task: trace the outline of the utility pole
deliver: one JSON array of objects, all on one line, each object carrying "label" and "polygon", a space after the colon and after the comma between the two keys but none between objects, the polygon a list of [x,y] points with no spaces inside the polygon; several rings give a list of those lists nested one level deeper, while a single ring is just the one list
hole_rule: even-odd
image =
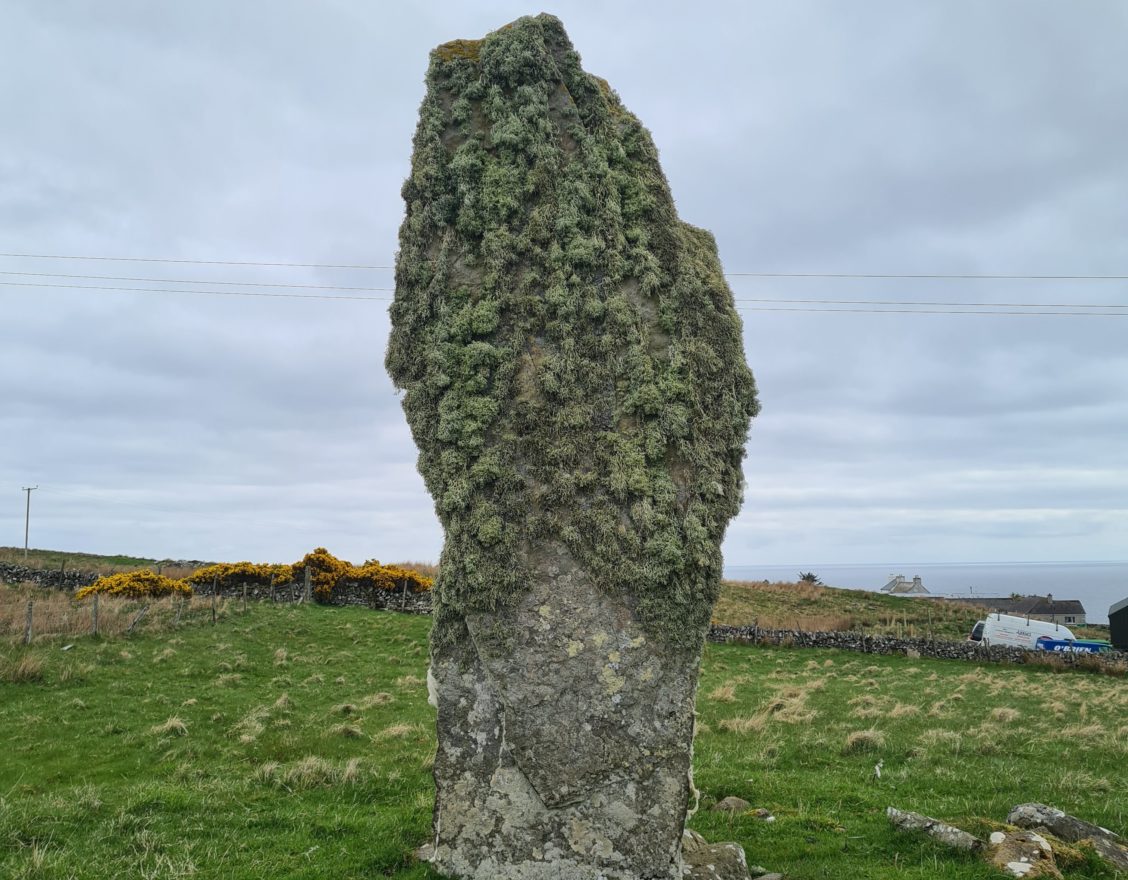
[{"label": "utility pole", "polygon": [[27,495],[27,499],[25,519],[25,539],[24,558],[27,559],[28,555],[28,541],[29,531],[30,509],[30,504],[31,492],[37,490],[39,486],[23,487],[21,488]]}]

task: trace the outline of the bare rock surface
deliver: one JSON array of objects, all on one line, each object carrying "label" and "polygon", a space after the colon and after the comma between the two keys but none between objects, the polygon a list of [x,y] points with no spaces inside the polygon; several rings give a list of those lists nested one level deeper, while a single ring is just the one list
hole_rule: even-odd
[{"label": "bare rock surface", "polygon": [[1116,843],[1124,843],[1123,839],[1112,831],[1068,814],[1059,809],[1041,803],[1027,803],[1016,806],[1007,817],[1007,823],[1025,829],[1035,829],[1044,827],[1061,840],[1068,842],[1077,842],[1090,838],[1100,838]]},{"label": "bare rock surface", "polygon": [[684,832],[682,844],[683,856],[682,876],[688,880],[749,880],[765,876],[766,872],[761,870],[754,874],[750,869],[743,848],[737,843],[708,843],[700,834],[688,829]]},{"label": "bare rock surface", "polygon": [[1124,873],[1128,873],[1128,846],[1103,837],[1081,839],[1080,844],[1089,846],[1095,850],[1099,856],[1113,868]]},{"label": "bare rock surface", "polygon": [[719,812],[742,813],[747,811],[751,808],[751,804],[747,801],[741,798],[734,796],[727,796],[713,805],[711,809]]},{"label": "bare rock surface", "polygon": [[920,831],[948,846],[967,851],[977,851],[983,849],[983,842],[969,833],[930,817],[914,812],[900,810],[891,806],[887,808],[887,816],[896,828],[903,831]]},{"label": "bare rock surface", "polygon": [[1050,843],[1038,833],[1031,831],[1005,832],[999,831],[991,834],[987,854],[988,861],[997,868],[1016,878],[1036,878],[1040,877],[1061,878],[1061,873],[1056,865]]},{"label": "bare rock surface", "polygon": [[[435,853],[432,864],[455,877],[584,880],[596,878],[680,877],[679,846],[687,805],[696,670],[652,647],[643,631],[611,599],[594,591],[574,570],[559,569],[555,576],[536,581],[515,614],[516,649],[510,654],[437,657],[432,661],[439,697],[438,748],[434,770],[439,796]],[[471,619],[471,633],[479,633],[487,620]]]}]

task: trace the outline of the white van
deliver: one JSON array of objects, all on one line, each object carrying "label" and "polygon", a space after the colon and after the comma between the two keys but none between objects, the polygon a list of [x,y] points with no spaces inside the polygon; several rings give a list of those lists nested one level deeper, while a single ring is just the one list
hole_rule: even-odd
[{"label": "white van", "polygon": [[1076,638],[1070,629],[1061,624],[996,613],[976,623],[968,640],[978,642],[984,646],[999,645],[1017,647],[1033,650],[1039,648],[1038,639],[1043,638],[1054,640],[1072,640]]}]

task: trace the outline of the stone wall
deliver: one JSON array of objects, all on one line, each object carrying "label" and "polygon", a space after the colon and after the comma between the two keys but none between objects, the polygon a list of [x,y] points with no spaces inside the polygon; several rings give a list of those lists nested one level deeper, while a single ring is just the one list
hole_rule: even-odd
[{"label": "stone wall", "polygon": [[[420,614],[431,614],[431,596],[429,592],[378,591],[362,587],[357,582],[344,582],[338,586],[328,604],[361,606]],[[0,583],[18,584],[29,583],[45,588],[65,590],[71,592],[94,583],[101,575],[77,570],[39,569],[8,563],[0,563]],[[276,586],[272,590],[269,586],[255,583],[237,584],[221,585],[218,590],[219,596],[231,599],[241,599],[245,589],[248,600],[288,603],[300,601],[304,588],[300,582]],[[211,596],[211,584],[205,584],[194,588],[197,596]]]},{"label": "stone wall", "polygon": [[93,583],[99,576],[98,574],[76,570],[46,569],[34,568],[12,563],[0,562],[0,583],[18,584],[23,583],[31,583],[41,587],[73,591]]},{"label": "stone wall", "polygon": [[[337,586],[327,604],[337,606],[356,606],[399,611],[416,614],[431,614],[431,592],[416,593],[409,590],[374,590],[354,582],[344,581]],[[220,585],[217,595],[231,599],[241,599],[245,587],[248,600],[269,601],[280,603],[298,602],[302,597],[304,585],[300,582],[293,582],[272,588],[255,583],[226,585]],[[204,584],[194,588],[197,596],[211,596],[211,584]]]},{"label": "stone wall", "polygon": [[[1047,656],[1045,652],[1002,646],[983,647],[974,642],[934,640],[918,638],[900,638],[889,636],[871,636],[850,632],[809,632],[785,630],[769,630],[748,626],[712,625],[708,635],[710,641],[721,643],[743,643],[815,648],[829,648],[863,653],[1022,664]],[[1087,654],[1053,654],[1066,665],[1097,665],[1114,667],[1128,662],[1128,652],[1116,651],[1099,655]]]}]

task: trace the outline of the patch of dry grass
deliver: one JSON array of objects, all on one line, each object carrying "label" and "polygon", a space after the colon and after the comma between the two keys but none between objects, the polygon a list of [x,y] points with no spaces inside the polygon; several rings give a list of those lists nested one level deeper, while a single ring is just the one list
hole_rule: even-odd
[{"label": "patch of dry grass", "polygon": [[766,716],[756,715],[722,719],[718,722],[720,728],[732,733],[743,735],[760,732],[764,727],[767,721]]},{"label": "patch of dry grass", "polygon": [[954,756],[960,752],[963,742],[963,736],[958,732],[946,729],[930,729],[923,732],[918,739],[919,746],[924,753],[935,751]]},{"label": "patch of dry grass", "polygon": [[172,716],[161,724],[153,726],[149,730],[150,734],[161,736],[188,736],[188,727],[183,720],[176,716]]},{"label": "patch of dry grass", "polygon": [[29,652],[5,659],[0,658],[0,682],[17,683],[31,683],[43,681],[45,664],[40,656]]},{"label": "patch of dry grass", "polygon": [[422,729],[418,724],[397,723],[385,728],[376,735],[376,739],[383,739],[404,738],[421,733]]},{"label": "patch of dry grass", "polygon": [[254,775],[257,781],[296,791],[318,788],[328,788],[356,784],[360,779],[361,773],[359,759],[353,758],[341,765],[311,754],[289,765],[284,765],[277,762],[269,762],[258,767]]},{"label": "patch of dry grass", "polygon": [[883,732],[875,729],[868,729],[851,732],[847,736],[842,749],[843,754],[855,754],[863,752],[872,752],[877,751],[884,747],[886,742],[886,737]]}]

